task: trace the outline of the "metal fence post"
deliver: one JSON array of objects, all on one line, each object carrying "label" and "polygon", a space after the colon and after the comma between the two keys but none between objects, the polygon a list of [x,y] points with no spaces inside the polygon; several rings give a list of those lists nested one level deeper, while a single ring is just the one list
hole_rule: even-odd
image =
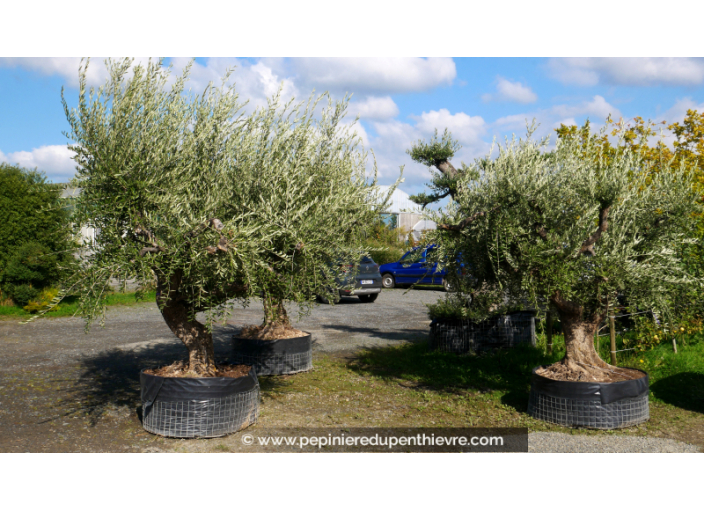
[{"label": "metal fence post", "polygon": [[612,315],[609,316],[610,340],[611,364],[615,366],[617,364],[616,355],[616,346],[615,323],[615,317]]}]

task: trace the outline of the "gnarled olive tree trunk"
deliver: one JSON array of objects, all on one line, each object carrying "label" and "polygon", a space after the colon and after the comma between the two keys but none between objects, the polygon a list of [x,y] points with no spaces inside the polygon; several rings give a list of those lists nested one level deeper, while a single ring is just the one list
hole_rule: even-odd
[{"label": "gnarled olive tree trunk", "polygon": [[573,375],[580,380],[600,381],[604,378],[605,372],[610,372],[615,368],[603,361],[595,350],[594,341],[595,335],[605,316],[602,312],[586,316],[582,307],[572,302],[554,297],[551,301],[557,310],[562,326],[565,342],[565,356],[562,360],[551,367],[554,372]]},{"label": "gnarled olive tree trunk", "polygon": [[263,326],[274,328],[281,327],[286,328],[290,327],[290,321],[282,301],[273,296],[265,294],[263,299],[264,313],[264,319]]},{"label": "gnarled olive tree trunk", "polygon": [[168,280],[162,277],[157,277],[157,303],[160,307],[163,318],[170,329],[187,347],[189,355],[188,371],[198,376],[213,376],[216,372],[214,360],[214,351],[212,333],[207,330],[204,325],[192,318],[191,308],[179,290],[181,279],[181,272],[177,272]]}]

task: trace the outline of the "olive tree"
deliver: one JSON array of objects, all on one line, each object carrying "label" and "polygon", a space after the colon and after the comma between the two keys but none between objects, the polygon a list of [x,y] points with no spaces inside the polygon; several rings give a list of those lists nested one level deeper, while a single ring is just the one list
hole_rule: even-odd
[{"label": "olive tree", "polygon": [[[226,74],[220,86],[211,85],[198,97],[185,89],[190,65],[175,79],[161,61],[135,67],[130,59],[106,62],[110,74],[106,84],[96,90],[86,88],[86,64],[79,69],[80,83],[77,108],[70,108],[61,91],[77,166],[74,185],[82,190],[76,204],[77,220],[97,231],[77,269],[63,291],[80,295],[80,311],[89,324],[103,313],[107,284],[113,278],[137,280],[143,288],[155,281],[159,308],[168,327],[187,347],[189,354],[188,373],[207,376],[216,373],[213,352],[212,326],[238,305],[263,292],[268,316],[284,321],[283,299],[308,303],[314,286],[329,284],[332,277],[320,269],[321,261],[343,242],[348,254],[370,214],[372,201],[365,178],[365,159],[354,131],[338,127],[346,104],[328,104],[314,121],[315,100],[306,106],[279,103],[277,95],[266,108],[247,114]],[[205,313],[204,323],[195,315]]]},{"label": "olive tree", "polygon": [[[499,289],[501,295],[514,299],[529,299],[537,306],[548,302],[559,315],[565,335],[565,359],[546,370],[553,377],[570,380],[605,380],[614,370],[599,357],[594,348],[594,334],[618,296],[625,296],[632,305],[668,313],[668,296],[684,285],[702,286],[702,282],[686,272],[679,258],[680,244],[697,242],[692,237],[698,205],[691,183],[692,176],[683,165],[668,172],[652,172],[651,162],[625,143],[616,143],[616,149],[607,157],[599,137],[559,139],[554,150],[548,151],[548,138],[538,141],[531,138],[531,128],[526,139],[513,140],[500,149],[497,157],[477,160],[459,176],[451,176],[438,164],[440,183],[447,176],[455,186],[450,204],[440,213],[433,213],[439,228],[433,235],[447,261],[460,253],[470,269],[471,277],[464,279],[462,290]],[[428,162],[447,160],[454,152],[446,152],[433,159],[433,142],[420,141],[411,152],[424,153]]]},{"label": "olive tree", "polygon": [[246,205],[247,222],[257,225],[258,252],[256,262],[249,276],[261,292],[264,308],[264,321],[260,328],[249,329],[250,333],[262,339],[270,339],[294,335],[284,303],[294,301],[305,314],[317,296],[337,291],[336,277],[340,267],[357,266],[362,255],[367,252],[361,245],[388,197],[381,197],[374,183],[366,180],[366,156],[360,149],[360,141],[351,124],[341,125],[347,102],[333,103],[329,98],[319,114],[315,114],[321,98],[309,101],[305,106],[292,107],[290,103],[279,108],[275,97],[268,107],[257,111],[249,120],[252,135],[250,156],[242,163],[238,186],[232,188],[232,201]]}]

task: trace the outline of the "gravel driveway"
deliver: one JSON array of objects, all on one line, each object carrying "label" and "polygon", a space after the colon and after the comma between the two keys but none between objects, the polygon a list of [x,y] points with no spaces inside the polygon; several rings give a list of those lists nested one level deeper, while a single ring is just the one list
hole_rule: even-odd
[{"label": "gravel driveway", "polygon": [[[62,318],[38,320],[23,326],[14,321],[0,321],[3,361],[0,371],[46,365],[69,363],[79,357],[113,348],[136,351],[159,345],[168,351],[172,348],[176,356],[182,356],[185,351],[183,346],[170,331],[153,303],[146,303],[130,307],[116,307],[109,309],[105,326],[101,328],[96,322],[85,335],[83,320],[78,318]],[[386,346],[427,338],[429,320],[424,304],[436,302],[445,293],[438,291],[385,289],[375,303],[361,303],[358,298],[344,297],[338,305],[322,305],[315,307],[310,315],[299,320],[297,306],[288,307],[288,312],[294,326],[311,333],[314,339],[314,350],[326,352],[353,351],[366,346]],[[216,354],[227,355],[229,351],[229,338],[244,325],[262,323],[263,309],[261,302],[253,301],[247,309],[237,309],[226,325],[215,327]]]},{"label": "gravel driveway", "polygon": [[[131,307],[116,307],[110,310],[104,329],[96,324],[86,335],[83,320],[74,318],[39,320],[24,326],[12,321],[0,321],[0,351],[3,362],[0,366],[0,452],[35,451],[78,452],[123,451],[156,451],[155,445],[164,443],[142,429],[134,412],[136,394],[135,375],[142,367],[168,363],[185,356],[185,349],[167,328],[155,304],[147,303]],[[375,303],[362,303],[356,298],[343,298],[337,306],[321,305],[313,309],[312,315],[299,319],[295,306],[288,310],[295,327],[313,333],[315,351],[322,353],[352,352],[362,347],[395,345],[427,339],[429,321],[425,304],[434,303],[445,292],[428,290],[385,289]],[[538,452],[555,451],[696,451],[695,447],[671,440],[606,435],[597,437],[549,433],[530,434],[530,450]],[[214,334],[216,355],[229,355],[231,335],[244,325],[261,323],[263,312],[261,303],[253,302],[249,308],[238,310],[226,324],[217,327]]]}]

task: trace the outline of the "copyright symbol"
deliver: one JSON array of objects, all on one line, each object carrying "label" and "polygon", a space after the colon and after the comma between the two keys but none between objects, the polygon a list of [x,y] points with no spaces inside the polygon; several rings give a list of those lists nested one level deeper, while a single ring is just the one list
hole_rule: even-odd
[{"label": "copyright symbol", "polygon": [[241,442],[245,445],[252,445],[254,441],[254,437],[250,434],[246,434],[241,437]]}]

